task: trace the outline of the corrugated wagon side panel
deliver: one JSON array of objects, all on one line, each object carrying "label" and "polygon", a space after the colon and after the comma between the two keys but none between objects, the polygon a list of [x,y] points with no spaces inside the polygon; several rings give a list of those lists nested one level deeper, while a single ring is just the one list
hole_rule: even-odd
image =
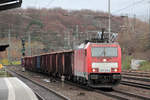
[{"label": "corrugated wagon side panel", "polygon": [[44,58],[43,65],[43,69],[44,73],[45,73],[47,69],[47,64],[46,66],[47,60],[47,56],[45,55],[42,57]]},{"label": "corrugated wagon side panel", "polygon": [[52,54],[49,55],[49,60],[48,65],[49,63],[49,69],[48,70],[49,74],[52,74]]},{"label": "corrugated wagon side panel", "polygon": [[31,68],[33,72],[34,70],[34,57],[31,57]]},{"label": "corrugated wagon side panel", "polygon": [[73,59],[72,61],[74,54],[73,56],[73,52],[65,52],[64,55],[64,74],[68,76],[71,76],[73,73]]},{"label": "corrugated wagon side panel", "polygon": [[59,53],[58,55],[57,53],[57,71],[60,77],[63,73],[63,62],[62,61],[63,57],[63,53]]},{"label": "corrugated wagon side panel", "polygon": [[47,56],[47,60],[46,58],[47,62],[47,72],[50,73],[51,67],[51,58],[50,60],[51,56],[49,53]]},{"label": "corrugated wagon side panel", "polygon": [[28,66],[29,70],[31,70],[31,66],[32,60],[30,56]]},{"label": "corrugated wagon side panel", "polygon": [[45,65],[46,69],[45,68],[47,74],[48,70],[48,55],[46,55],[46,67]]},{"label": "corrugated wagon side panel", "polygon": [[41,59],[41,71],[44,72],[44,56],[42,54]]},{"label": "corrugated wagon side panel", "polygon": [[52,74],[55,74],[56,72],[56,54],[52,54]]},{"label": "corrugated wagon side panel", "polygon": [[37,56],[35,56],[34,59],[34,68],[36,72],[37,66],[36,68],[37,64]]},{"label": "corrugated wagon side panel", "polygon": [[41,65],[41,57],[39,56],[36,57],[37,61],[36,63],[38,64],[36,66],[37,70],[40,69]]},{"label": "corrugated wagon side panel", "polygon": [[29,69],[29,58],[26,58],[26,69]]}]

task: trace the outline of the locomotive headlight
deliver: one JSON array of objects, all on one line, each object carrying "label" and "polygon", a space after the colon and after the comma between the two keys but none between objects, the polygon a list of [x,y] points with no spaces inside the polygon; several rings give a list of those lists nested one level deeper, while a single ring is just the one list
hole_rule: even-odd
[{"label": "locomotive headlight", "polygon": [[97,70],[93,69],[91,70],[94,72]]},{"label": "locomotive headlight", "polygon": [[113,72],[117,72],[119,70],[117,68],[113,68],[112,70]]},{"label": "locomotive headlight", "polygon": [[119,71],[117,70],[119,69],[114,69],[115,72]]},{"label": "locomotive headlight", "polygon": [[107,60],[108,59],[103,59],[103,62],[106,62]]},{"label": "locomotive headlight", "polygon": [[97,68],[93,68],[92,71],[93,72],[98,72],[98,69]]}]

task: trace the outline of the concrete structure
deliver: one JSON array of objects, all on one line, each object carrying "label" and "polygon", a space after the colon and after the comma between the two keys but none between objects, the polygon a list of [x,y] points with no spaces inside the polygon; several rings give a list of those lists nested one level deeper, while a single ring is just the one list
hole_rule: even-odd
[{"label": "concrete structure", "polygon": [[7,45],[0,45],[0,52],[3,51],[5,51],[7,47],[9,47],[8,43]]},{"label": "concrete structure", "polygon": [[13,77],[9,77],[11,78],[0,78],[0,100],[38,100],[36,96],[32,90],[25,84],[17,78]]},{"label": "concrete structure", "polygon": [[145,62],[145,60],[141,60],[133,59],[131,61],[131,69],[136,70],[138,70],[140,66],[141,63],[144,62]]},{"label": "concrete structure", "polygon": [[21,7],[22,1],[23,0],[0,0],[0,11],[11,9]]}]

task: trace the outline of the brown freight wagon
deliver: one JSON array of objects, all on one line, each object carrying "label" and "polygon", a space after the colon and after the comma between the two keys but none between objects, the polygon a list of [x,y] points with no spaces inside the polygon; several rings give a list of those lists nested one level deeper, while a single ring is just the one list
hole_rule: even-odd
[{"label": "brown freight wagon", "polygon": [[24,57],[24,67],[28,70],[30,70],[31,65],[31,61],[30,57]]},{"label": "brown freight wagon", "polygon": [[54,76],[61,77],[63,75],[68,77],[72,76],[73,72],[73,58],[74,54],[73,56],[73,51],[67,51],[63,52],[64,51],[55,53],[47,54],[46,53],[47,59],[43,59],[45,62],[45,66],[49,68],[44,68],[48,70],[49,74]]},{"label": "brown freight wagon", "polygon": [[40,55],[40,56],[24,57],[25,62],[24,66],[27,70],[40,72],[54,76],[61,77],[63,74],[66,78],[70,78],[73,74],[74,60],[73,62],[74,55],[74,51],[70,50],[72,51],[65,51],[55,52],[47,54]]}]

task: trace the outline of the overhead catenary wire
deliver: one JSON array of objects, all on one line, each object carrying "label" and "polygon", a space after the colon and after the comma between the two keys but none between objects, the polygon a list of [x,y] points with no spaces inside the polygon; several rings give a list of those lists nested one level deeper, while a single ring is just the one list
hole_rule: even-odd
[{"label": "overhead catenary wire", "polygon": [[35,7],[37,7],[37,4],[38,0],[35,0],[35,1],[34,5],[35,3]]},{"label": "overhead catenary wire", "polygon": [[111,12],[114,13],[118,13],[125,10],[130,8],[136,5],[140,4],[146,0],[140,0],[138,1],[128,5],[127,6],[117,10]]},{"label": "overhead catenary wire", "polygon": [[51,1],[47,3],[46,7],[50,6],[55,0],[49,0]]}]

